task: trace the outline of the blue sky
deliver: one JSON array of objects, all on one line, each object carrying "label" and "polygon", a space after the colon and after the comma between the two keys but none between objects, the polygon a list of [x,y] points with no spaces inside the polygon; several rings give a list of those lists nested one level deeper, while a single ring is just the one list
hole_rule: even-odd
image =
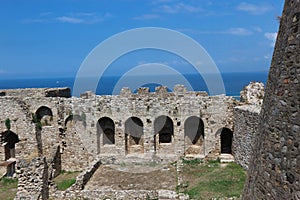
[{"label": "blue sky", "polygon": [[[200,43],[212,57],[221,72],[240,72],[267,71],[269,68],[279,24],[277,17],[281,15],[284,0],[251,0],[246,1],[230,0],[154,0],[150,1],[142,0],[88,0],[84,1],[74,0],[12,0],[0,2],[0,78],[61,77],[75,76],[84,59],[94,47],[104,40],[115,34],[129,29],[143,27],[162,27],[182,32]],[[112,74],[119,73],[118,66],[130,68],[142,63],[155,62],[166,64],[174,67],[188,65],[185,61],[178,57],[167,53],[153,50],[145,50],[138,52],[134,52],[122,57],[114,63],[107,73]]]}]

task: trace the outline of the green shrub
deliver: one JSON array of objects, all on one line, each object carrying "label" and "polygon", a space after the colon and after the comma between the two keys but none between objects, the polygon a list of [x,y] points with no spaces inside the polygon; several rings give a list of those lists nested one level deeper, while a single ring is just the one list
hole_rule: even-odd
[{"label": "green shrub", "polygon": [[8,117],[5,121],[5,125],[8,131],[10,131],[11,127],[11,122],[9,118]]}]

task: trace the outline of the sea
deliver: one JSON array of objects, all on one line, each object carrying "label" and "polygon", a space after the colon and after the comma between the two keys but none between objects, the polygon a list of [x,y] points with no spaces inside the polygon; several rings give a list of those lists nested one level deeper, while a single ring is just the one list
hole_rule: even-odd
[{"label": "sea", "polygon": [[[28,78],[24,79],[20,78],[16,79],[0,79],[0,89],[6,89],[29,88],[43,88],[64,87],[68,87],[72,89],[75,81],[75,77],[60,77],[56,78],[52,77],[50,78]],[[221,73],[227,96],[232,96],[238,99],[241,91],[247,85],[251,82],[257,81],[266,84],[268,72],[246,72],[240,73],[235,72],[235,73]],[[95,94],[102,95],[111,95],[116,84],[121,77],[122,76],[104,76],[100,78],[98,86]],[[205,83],[200,75],[190,74],[183,76],[188,80],[194,91],[205,91],[209,92]],[[159,85],[155,83],[150,83],[140,86],[143,87],[149,87],[151,92],[155,91],[155,87]],[[173,90],[169,87],[169,91]],[[134,89],[133,92],[137,92]]]}]

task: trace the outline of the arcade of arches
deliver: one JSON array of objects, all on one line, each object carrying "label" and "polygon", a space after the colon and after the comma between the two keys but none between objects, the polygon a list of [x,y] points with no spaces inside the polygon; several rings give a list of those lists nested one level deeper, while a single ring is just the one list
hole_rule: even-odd
[{"label": "arcade of arches", "polygon": [[[204,154],[205,150],[205,146],[204,144],[205,138],[204,123],[202,119],[196,116],[191,116],[186,119],[184,123],[184,141],[185,145],[184,150],[184,155],[195,155]],[[125,154],[136,153],[144,153],[144,127],[143,123],[141,119],[137,117],[129,117],[125,122]],[[154,150],[159,152],[159,149],[163,149],[165,145],[169,146],[174,143],[174,125],[172,119],[167,116],[163,115],[158,117],[154,120]],[[115,145],[116,141],[115,139],[116,135],[115,124],[111,118],[107,117],[103,117],[98,120],[97,126],[98,148],[98,154],[101,145]],[[217,134],[219,138],[218,142],[221,153],[225,153],[232,154],[232,149],[231,151],[233,133],[230,129],[226,128],[221,128]]]}]

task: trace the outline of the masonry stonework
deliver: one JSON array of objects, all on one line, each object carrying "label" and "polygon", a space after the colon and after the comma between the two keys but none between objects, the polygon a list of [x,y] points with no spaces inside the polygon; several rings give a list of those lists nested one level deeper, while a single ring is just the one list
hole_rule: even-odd
[{"label": "masonry stonework", "polygon": [[262,107],[255,105],[243,105],[235,107],[234,112],[234,122],[235,120],[234,127],[233,147],[233,151],[234,157],[236,162],[241,165],[244,169],[248,170],[252,153],[254,150],[255,137],[256,137],[258,130],[257,130],[259,122],[259,115]]},{"label": "masonry stonework", "polygon": [[255,146],[248,173],[248,178],[244,190],[243,199],[300,199],[300,150],[299,146],[300,140],[300,111],[299,107],[300,103],[300,41],[299,37],[300,33],[300,0],[286,0],[285,3],[272,62],[266,87],[266,93],[263,104],[258,132],[255,143]]},{"label": "masonry stonework", "polygon": [[[140,88],[136,94],[124,87],[119,95],[98,96],[90,92],[82,94],[80,98],[69,96],[70,92],[68,88],[48,89],[29,89],[7,90],[1,91],[0,104],[2,111],[0,115],[2,133],[6,132],[5,121],[10,118],[11,123],[11,129],[18,137],[20,141],[16,144],[15,153],[16,160],[26,160],[29,164],[32,159],[44,156],[48,172],[48,177],[52,179],[59,174],[59,170],[74,171],[80,171],[88,168],[94,162],[99,159],[103,163],[134,163],[157,162],[164,163],[175,161],[184,156],[201,159],[213,154],[217,156],[222,152],[222,145],[230,154],[233,128],[233,110],[237,100],[224,95],[209,96],[204,92],[189,92],[182,86],[176,86],[173,92],[167,92],[167,87],[158,87],[154,93],[150,92],[148,88]],[[30,173],[25,170],[19,170],[19,176],[28,178],[20,182],[20,195],[29,187],[22,187],[26,181],[30,181]],[[229,133],[226,145],[222,144],[221,137],[225,136]],[[4,156],[5,152],[1,147],[0,154],[1,160],[5,160]],[[24,164],[35,173],[35,169],[31,168]],[[16,166],[22,168],[21,164]]]},{"label": "masonry stonework", "polygon": [[[3,109],[1,120],[2,131],[5,131],[4,122],[6,118],[11,118],[13,129],[19,136],[21,141],[17,148],[17,156],[25,158],[34,157],[40,153],[46,157],[51,155],[53,146],[60,146],[62,157],[62,169],[70,171],[83,170],[98,155],[102,156],[103,162],[107,160],[117,162],[122,162],[135,157],[150,161],[154,159],[170,161],[177,160],[180,156],[188,154],[196,157],[203,158],[215,149],[220,142],[218,131],[223,128],[233,129],[233,98],[224,96],[210,96],[202,92],[189,92],[181,86],[177,86],[172,93],[168,93],[165,87],[159,87],[155,93],[150,93],[148,89],[140,89],[136,95],[124,87],[120,95],[107,96],[85,95],[81,98],[46,97],[45,92],[39,89],[35,96],[34,90],[25,90],[32,97],[27,97],[22,90],[6,92],[6,96],[0,98]],[[103,119],[111,120],[114,127],[113,133],[114,141],[110,144],[104,144],[107,130],[102,130],[99,122]],[[130,133],[128,122],[133,119],[139,121],[140,133],[142,139],[135,143],[135,132]],[[187,139],[190,133],[200,135],[197,141],[193,143]],[[193,128],[184,126],[195,123],[200,126]],[[34,122],[32,115],[36,116],[39,122]],[[169,141],[163,141],[163,137],[170,137]],[[7,96],[10,94],[17,96],[15,97]],[[161,129],[166,132],[161,133]],[[165,136],[161,134],[170,134]],[[37,127],[40,122],[40,127]]]}]

